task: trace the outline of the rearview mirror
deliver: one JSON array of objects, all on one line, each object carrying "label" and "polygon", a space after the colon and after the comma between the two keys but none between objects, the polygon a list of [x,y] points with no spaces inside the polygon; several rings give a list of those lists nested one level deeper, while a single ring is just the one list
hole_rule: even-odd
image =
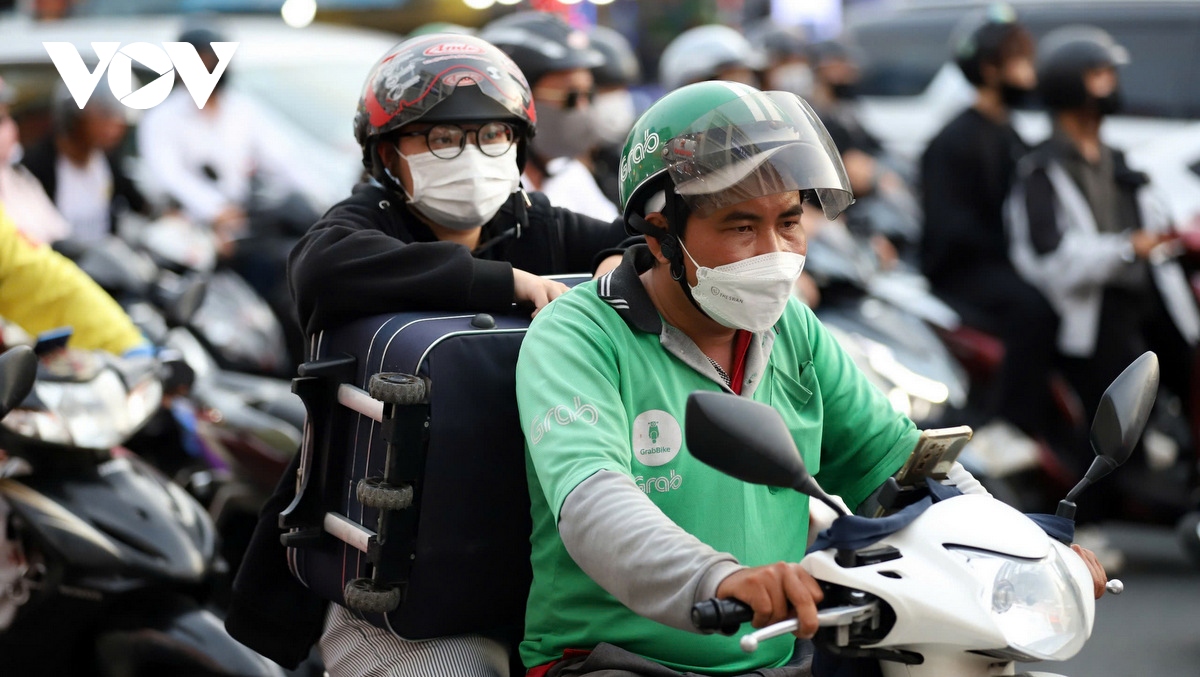
[{"label": "rearview mirror", "polygon": [[685,418],[686,439],[689,451],[695,457],[711,467],[748,483],[791,488],[819,499],[831,506],[840,514],[845,513],[819,486],[807,471],[788,429],[777,411],[767,405],[726,393],[707,391],[697,391],[688,396]]},{"label": "rearview mirror", "polygon": [[1095,481],[1126,461],[1141,437],[1155,402],[1160,376],[1158,358],[1154,352],[1146,352],[1126,368],[1107,389],[1102,397],[1090,431],[1090,440],[1094,450],[1099,457],[1106,460],[1102,467],[1107,468],[1094,477],[1095,463],[1088,473],[1089,480]]},{"label": "rearview mirror", "polygon": [[28,396],[36,379],[38,361],[34,352],[29,346],[16,346],[0,355],[0,417],[2,417],[18,405]]}]

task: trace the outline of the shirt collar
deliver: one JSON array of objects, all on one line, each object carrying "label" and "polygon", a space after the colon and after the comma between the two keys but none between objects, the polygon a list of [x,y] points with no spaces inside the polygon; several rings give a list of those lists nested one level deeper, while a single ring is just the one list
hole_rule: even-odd
[{"label": "shirt collar", "polygon": [[641,244],[628,248],[623,255],[622,261],[618,266],[598,280],[597,287],[599,297],[612,307],[627,324],[643,332],[657,335],[662,333],[662,321],[639,276],[643,272],[653,267],[656,261],[648,246]]}]

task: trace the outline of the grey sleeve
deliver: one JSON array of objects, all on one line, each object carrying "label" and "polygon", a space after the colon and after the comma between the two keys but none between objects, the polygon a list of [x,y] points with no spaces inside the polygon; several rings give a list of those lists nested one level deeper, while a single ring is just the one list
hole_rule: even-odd
[{"label": "grey sleeve", "polygon": [[692,604],[715,596],[717,588],[724,578],[742,568],[731,554],[719,552],[692,536],[672,521],[625,475],[608,471],[599,471],[579,484],[566,498],[560,512],[559,533],[567,551],[584,572],[618,600],[636,613],[674,628],[695,632],[690,615]]}]

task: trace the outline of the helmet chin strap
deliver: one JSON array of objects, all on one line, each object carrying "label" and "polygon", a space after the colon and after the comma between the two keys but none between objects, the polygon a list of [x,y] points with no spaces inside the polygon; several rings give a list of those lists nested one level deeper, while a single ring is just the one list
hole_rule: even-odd
[{"label": "helmet chin strap", "polygon": [[672,183],[668,182],[664,192],[666,199],[662,212],[667,220],[668,228],[664,229],[649,222],[636,213],[628,217],[635,229],[659,241],[662,253],[669,263],[671,276],[679,285],[688,301],[703,315],[711,318],[698,304],[692,294],[690,286],[687,282],[683,248],[680,239],[676,233],[679,224],[686,223],[690,211],[675,191]]}]

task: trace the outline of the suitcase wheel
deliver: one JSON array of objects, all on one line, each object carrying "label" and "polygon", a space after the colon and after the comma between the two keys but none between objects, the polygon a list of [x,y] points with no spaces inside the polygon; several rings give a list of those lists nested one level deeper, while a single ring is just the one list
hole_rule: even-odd
[{"label": "suitcase wheel", "polygon": [[388,484],[381,478],[366,478],[359,481],[356,488],[356,496],[360,503],[366,507],[387,510],[402,510],[410,507],[413,503],[414,493],[412,486],[407,484],[395,485]]},{"label": "suitcase wheel", "polygon": [[394,372],[376,374],[371,377],[368,387],[368,392],[372,398],[387,403],[397,405],[410,405],[426,403],[427,391],[426,381],[416,376]]},{"label": "suitcase wheel", "polygon": [[401,589],[397,587],[383,587],[370,578],[357,578],[348,582],[344,589],[344,600],[346,608],[363,613],[387,613],[397,609],[401,600]]}]

